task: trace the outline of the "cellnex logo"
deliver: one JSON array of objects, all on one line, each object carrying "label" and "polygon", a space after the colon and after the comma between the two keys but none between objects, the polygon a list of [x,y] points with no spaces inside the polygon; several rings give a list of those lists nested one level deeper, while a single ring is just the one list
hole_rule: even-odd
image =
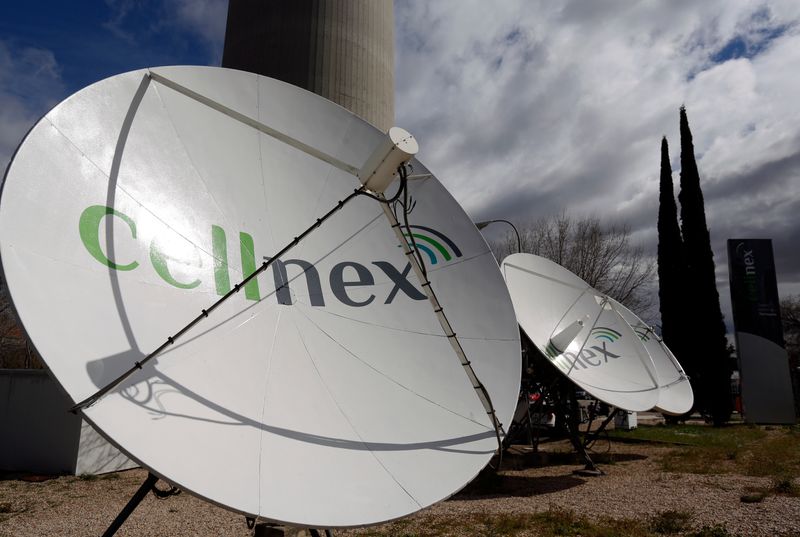
[{"label": "cellnex logo", "polygon": [[621,333],[613,329],[605,327],[596,327],[591,331],[591,335],[598,340],[603,340],[612,343],[616,341],[621,337]]},{"label": "cellnex logo", "polygon": [[[110,207],[95,205],[85,209],[79,219],[79,232],[82,243],[90,255],[102,264],[118,271],[131,271],[140,266],[137,260],[124,264],[106,255],[100,243],[100,227],[105,217],[116,217],[128,225],[132,238],[136,238],[136,223],[127,215]],[[375,280],[371,268],[354,261],[343,261],[333,266],[328,277],[331,292],[338,301],[351,307],[362,307],[371,304],[377,297],[373,294],[361,299],[353,298],[348,292],[348,288],[374,286]],[[292,305],[290,285],[287,266],[293,265],[302,270],[311,306],[325,307],[325,303],[320,276],[317,269],[311,262],[300,259],[274,260],[271,266],[278,304]],[[414,300],[425,300],[426,296],[408,279],[411,273],[411,263],[400,269],[387,261],[378,260],[370,263],[392,281],[393,286],[387,295],[382,298],[384,304],[391,304],[400,293]],[[418,248],[433,259],[432,264],[438,263],[438,256],[447,261],[463,255],[453,241],[439,231],[424,226],[410,226],[427,233],[414,233]],[[227,238],[225,230],[221,226],[211,225],[212,254],[214,259],[214,281],[217,294],[222,296],[232,289],[228,266]],[[168,284],[181,289],[193,289],[201,284],[201,279],[179,282],[169,270],[169,257],[154,239],[149,248],[150,261],[156,273]],[[239,237],[242,274],[249,275],[257,270],[254,240],[248,233],[240,232]],[[246,300],[258,301],[262,298],[257,277],[242,287]],[[423,248],[423,241],[431,246]]]},{"label": "cellnex logo", "polygon": [[741,258],[744,265],[744,281],[747,299],[753,302],[758,302],[758,280],[755,256],[752,249],[747,249],[744,242],[740,242],[736,247],[736,254]]},{"label": "cellnex logo", "polygon": [[564,352],[563,355],[568,360],[570,367],[580,367],[585,370],[590,366],[597,367],[609,362],[609,359],[617,359],[621,355],[615,354],[608,350],[606,343],[612,343],[618,341],[622,336],[619,332],[611,328],[605,327],[594,327],[589,336],[600,342],[600,346],[594,344],[590,347],[586,346],[577,354],[570,352]]},{"label": "cellnex logo", "polygon": [[432,228],[423,226],[411,225],[412,232],[410,236],[407,231],[402,231],[410,247],[413,241],[418,249],[426,254],[431,265],[437,265],[440,259],[447,261],[451,261],[455,255],[456,258],[463,256],[460,250],[453,241],[443,234]]}]

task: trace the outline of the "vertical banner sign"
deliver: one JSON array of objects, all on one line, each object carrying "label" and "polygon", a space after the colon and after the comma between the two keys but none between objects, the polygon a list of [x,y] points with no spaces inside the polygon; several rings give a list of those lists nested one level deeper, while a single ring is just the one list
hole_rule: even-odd
[{"label": "vertical banner sign", "polygon": [[742,386],[742,400],[746,421],[753,423],[795,424],[794,400],[787,353],[784,344],[771,239],[729,239],[727,244],[731,295]]}]

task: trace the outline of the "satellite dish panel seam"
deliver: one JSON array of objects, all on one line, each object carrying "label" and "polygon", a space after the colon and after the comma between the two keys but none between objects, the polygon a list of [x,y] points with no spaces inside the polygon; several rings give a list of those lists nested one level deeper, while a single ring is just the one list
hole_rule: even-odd
[{"label": "satellite dish panel seam", "polygon": [[[455,200],[423,165],[412,178],[403,173],[397,195],[408,194],[408,180],[416,185],[413,229],[402,229],[382,192],[398,161],[416,150],[416,141],[399,130],[384,135],[346,110],[302,89],[250,73],[214,68],[177,66],[134,71],[94,83],[59,104],[30,130],[7,169],[0,200],[0,261],[19,320],[64,390],[83,408],[83,415],[107,440],[158,477],[222,507],[254,517],[307,527],[348,527],[374,524],[404,516],[453,495],[490,461],[502,421],[513,414],[520,374],[519,334],[507,289],[485,241]],[[163,327],[184,326],[164,341]],[[415,255],[438,256],[428,268]],[[379,225],[381,209],[393,228]],[[316,487],[319,481],[338,483],[336,487]]]},{"label": "satellite dish panel seam", "polygon": [[[458,417],[490,430],[492,429],[485,424],[468,417],[439,403],[428,397],[415,391],[411,388],[399,382],[366,361],[334,339],[331,335],[311,319],[302,309],[297,309],[301,314],[322,333],[343,350],[365,366],[374,371],[396,385],[418,397]],[[433,334],[424,334],[430,336],[437,336]]]},{"label": "satellite dish panel seam", "polygon": [[228,107],[179,84],[155,72],[148,70],[149,77],[167,87],[238,121],[249,126],[302,152],[327,163],[354,176],[358,176],[359,169],[319,150],[270,127],[261,122],[246,116]]},{"label": "satellite dish panel seam", "polygon": [[445,313],[444,309],[438,300],[432,287],[431,283],[423,272],[423,268],[419,264],[417,257],[411,250],[400,229],[400,224],[387,204],[383,204],[383,210],[390,224],[403,248],[406,255],[411,261],[412,267],[417,277],[422,284],[423,290],[431,304],[443,330],[461,363],[469,380],[476,391],[478,397],[491,420],[496,432],[499,452],[502,452],[502,442],[501,437],[505,435],[502,424],[497,417],[489,395],[484,386],[477,377],[465,352]]},{"label": "satellite dish panel seam", "polygon": [[[576,353],[576,358],[572,362],[569,369],[566,374],[569,378],[569,375],[574,369],[578,361],[577,357],[583,352],[588,341],[588,335],[580,345],[579,349]],[[597,314],[589,328],[589,334],[596,327],[601,315],[602,315],[604,305],[607,303],[607,298],[604,298],[602,302],[599,305],[600,307]],[[590,287],[582,293],[581,297],[585,296],[591,289]],[[567,348],[561,351],[560,355],[563,355]],[[577,299],[573,304],[573,307],[578,301]],[[559,322],[565,318],[563,317]]]},{"label": "satellite dish panel seam", "polygon": [[[645,369],[652,382],[655,386],[659,386],[659,381],[656,377],[655,370],[655,366],[653,362],[653,358],[647,350],[645,346],[640,344],[641,345],[634,345],[634,350],[641,360],[645,365]],[[617,315],[623,322],[623,326],[627,327],[630,333],[631,337],[638,337],[638,335],[634,329],[621,313],[613,300],[606,296],[605,301],[608,305]]]},{"label": "satellite dish panel seam", "polygon": [[[359,195],[368,195],[365,185],[356,189],[303,232],[271,258],[262,262],[261,266],[237,284],[226,294],[207,308],[202,310],[200,314],[173,335],[167,337],[167,341],[139,361],[135,361],[133,367],[91,396],[72,407],[71,411],[74,412],[92,405],[103,396],[148,362],[159,354],[195,325],[204,319],[211,312],[267,269],[275,260],[279,259],[350,201]],[[246,121],[242,121],[281,141],[317,158],[338,167],[342,165],[340,161],[314,149],[309,152],[309,146],[260,123],[256,125]],[[167,78],[155,76],[177,90],[211,108],[238,119],[245,117],[234,111],[177,84],[172,84]],[[117,175],[113,172],[114,166],[118,169],[126,136],[120,136],[115,153],[115,162],[112,166],[112,175]],[[123,125],[123,133],[131,127],[140,100],[136,101],[137,105],[131,107]],[[405,187],[404,177],[397,194],[398,197]],[[388,206],[393,200],[375,199]],[[378,148],[383,151],[387,150],[385,145]],[[198,172],[198,177],[202,180],[202,176]],[[175,130],[176,138],[180,138]]]},{"label": "satellite dish panel seam", "polygon": [[[345,410],[340,404],[336,397],[327,384],[308,348],[303,338],[302,333],[297,325],[294,325],[299,338],[303,344],[305,350],[305,354],[315,371],[318,378],[341,415],[349,425],[352,432],[355,434],[359,441],[386,473],[408,497],[418,505],[421,510],[422,507],[413,495],[406,489],[402,485],[394,475],[383,463],[376,455],[373,450],[350,418]],[[266,399],[266,389],[265,391],[265,401]]]},{"label": "satellite dish panel seam", "polygon": [[[623,305],[612,299],[612,303],[621,317],[631,326],[640,338],[645,350],[651,356],[660,389],[658,404],[653,408],[663,413],[674,415],[680,415],[690,411],[694,403],[694,398],[690,382],[679,362],[652,327]],[[645,329],[644,336],[637,331],[637,327]],[[654,347],[648,334],[652,334],[656,343]]]},{"label": "satellite dish panel seam", "polygon": [[[176,139],[180,142],[187,159],[191,164],[191,168],[196,174],[198,179],[204,186],[209,195],[221,214],[224,214],[221,205],[209,187],[206,179],[201,171],[193,159],[191,153],[188,149],[177,128],[171,114],[170,110],[159,91],[158,84],[152,84],[153,91],[158,98],[164,114],[169,120],[168,122]],[[196,241],[192,241],[187,238],[195,247],[202,250],[202,248]],[[152,76],[145,75],[144,80],[154,80]],[[257,138],[259,130],[255,128],[253,133]],[[224,223],[228,225],[231,223],[227,219]],[[180,235],[182,233],[177,230],[172,230]],[[213,257],[214,253],[205,251],[209,254]],[[243,249],[248,246],[242,244]],[[111,195],[112,189],[108,189]],[[254,256],[254,252],[249,253]],[[192,98],[187,95],[186,98]]]},{"label": "satellite dish panel seam", "polygon": [[[613,306],[610,297],[596,291],[572,273],[550,260],[529,254],[512,254],[502,261],[503,270],[521,327],[535,344],[559,371],[593,396],[614,406],[628,410],[641,411],[650,409],[658,403],[661,391],[655,372],[653,359],[621,312]],[[565,334],[566,349],[552,343],[560,334]],[[559,304],[559,311],[548,312],[548,302]],[[576,291],[583,291],[576,297],[566,291],[565,283]],[[562,326],[571,319],[570,314],[577,320],[567,327]],[[588,316],[592,321],[583,325],[582,320]],[[616,325],[620,331],[612,329]],[[536,300],[544,305],[537,305]]]},{"label": "satellite dish panel seam", "polygon": [[135,362],[131,368],[89,397],[75,404],[69,411],[75,412],[91,406],[135,372],[161,353],[196,325],[206,318],[223,303],[236,294],[259,275],[272,265],[275,260],[279,259],[336,212],[343,208],[345,204],[361,194],[362,189],[357,189],[343,200],[342,200],[329,211],[287,245],[278,252],[268,261],[264,261],[258,268],[216,301],[206,308],[202,309],[198,315],[171,336],[167,336],[167,340],[141,360]]}]

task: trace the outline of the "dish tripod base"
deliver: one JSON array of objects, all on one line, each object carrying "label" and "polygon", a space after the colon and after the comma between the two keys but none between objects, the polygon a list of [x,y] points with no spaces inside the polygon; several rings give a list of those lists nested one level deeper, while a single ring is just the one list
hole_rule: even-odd
[{"label": "dish tripod base", "polygon": [[167,490],[163,491],[155,487],[158,478],[155,474],[149,473],[147,478],[135,493],[103,534],[102,537],[112,537],[146,496],[151,490],[158,498],[164,498],[181,493],[179,488],[173,487]]},{"label": "dish tripod base", "polygon": [[575,474],[585,477],[594,477],[604,475],[604,472],[597,467],[590,456],[587,448],[607,426],[613,418],[614,412],[605,420],[597,430],[593,431],[587,430],[582,438],[579,428],[581,421],[581,410],[576,396],[575,387],[564,379],[559,379],[554,383],[552,396],[555,401],[554,410],[558,421],[564,424],[570,442],[584,465],[583,469],[574,471]]},{"label": "dish tripod base", "polygon": [[[520,331],[524,363],[523,373],[529,375],[526,389],[523,393],[528,405],[525,423],[533,452],[538,451],[539,437],[542,429],[540,422],[534,423],[533,416],[543,416],[551,412],[555,415],[555,424],[551,426],[553,434],[548,436],[553,439],[563,439],[566,435],[585,468],[574,473],[587,477],[604,475],[602,471],[596,466],[588,452],[600,439],[604,439],[610,450],[610,442],[606,429],[617,413],[617,409],[610,413],[597,429],[591,430],[592,423],[601,414],[595,404],[589,406],[587,419],[583,419],[574,384],[554,368],[552,363],[537,349],[524,332]],[[581,423],[587,423],[586,433],[581,434],[580,427]],[[534,399],[531,394],[539,394]]]},{"label": "dish tripod base", "polygon": [[[569,439],[578,455],[585,464],[584,469],[574,472],[580,475],[589,477],[603,475],[603,473],[595,464],[589,455],[586,446],[581,438],[579,429],[580,417],[580,409],[574,389],[570,386],[565,390],[561,391],[560,403],[557,407],[557,412],[560,411],[568,432]],[[568,410],[564,412],[565,405]]]}]

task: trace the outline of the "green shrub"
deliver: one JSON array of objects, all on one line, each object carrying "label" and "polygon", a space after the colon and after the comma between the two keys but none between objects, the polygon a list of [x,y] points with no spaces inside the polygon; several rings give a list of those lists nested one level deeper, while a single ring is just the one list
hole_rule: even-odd
[{"label": "green shrub", "polygon": [[692,514],[684,511],[668,510],[655,515],[650,522],[650,527],[651,531],[662,534],[672,534],[684,531],[690,527]]}]

